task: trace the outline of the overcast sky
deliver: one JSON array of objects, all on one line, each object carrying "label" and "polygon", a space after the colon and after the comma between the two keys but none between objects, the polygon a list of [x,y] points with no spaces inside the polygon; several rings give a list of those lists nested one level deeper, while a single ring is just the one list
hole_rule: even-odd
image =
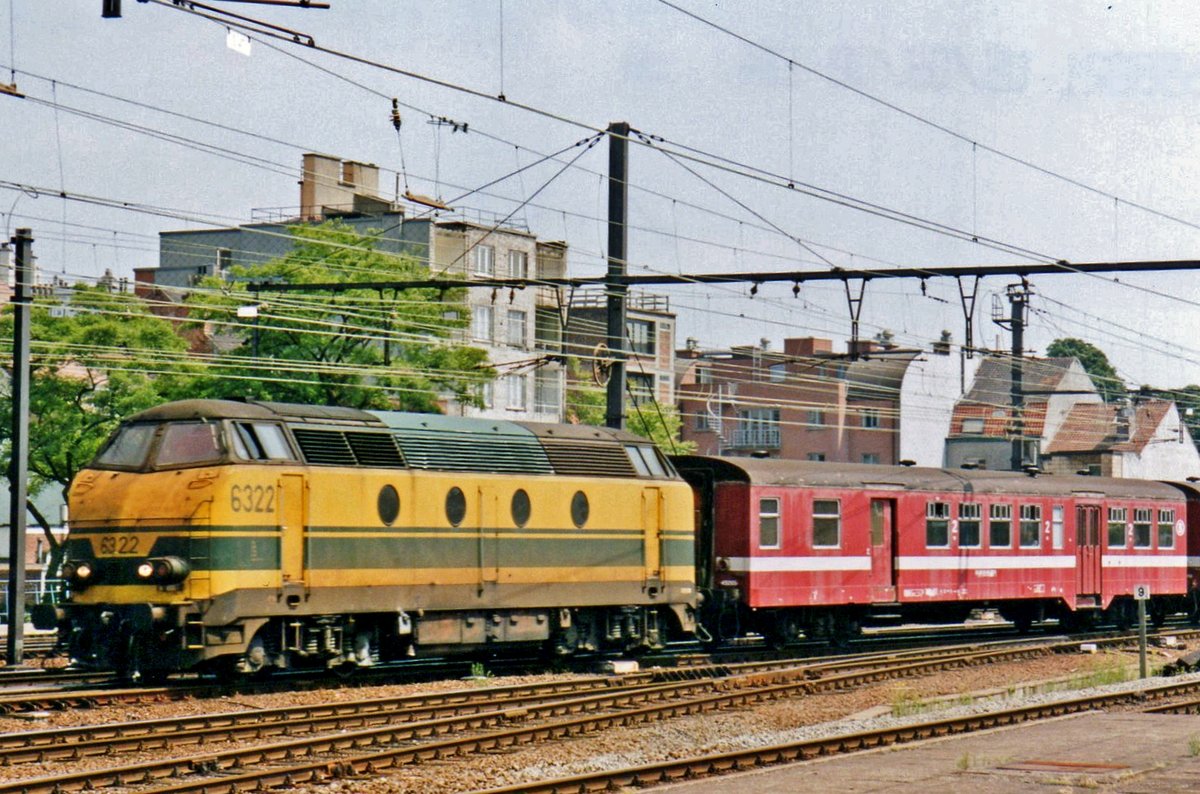
[{"label": "overcast sky", "polygon": [[[0,0],[0,83],[14,80],[28,99],[0,98],[0,222],[6,239],[17,226],[32,226],[41,270],[84,279],[156,264],[158,231],[248,222],[253,208],[296,207],[301,153],[311,150],[380,164],[387,194],[401,165],[401,148],[389,119],[392,96],[403,102],[402,145],[411,190],[450,199],[589,136],[588,129],[621,120],[648,134],[720,158],[997,242],[1005,251],[945,236],[638,146],[631,153],[630,271],[709,272],[1021,263],[1013,248],[1071,262],[1200,258],[1200,101],[1200,5],[1189,2],[705,2],[674,0],[679,6],[784,57],[734,38],[655,0],[413,2],[409,0],[331,0],[331,10],[272,10],[239,3],[225,7],[309,34],[320,45],[552,113],[565,121],[253,34],[249,57],[228,47],[226,28],[168,7],[125,0],[123,19],[100,19],[101,0]],[[1200,274],[1120,276],[1061,275],[1036,278],[1028,347],[1038,352],[1058,336],[1083,336],[1106,350],[1127,381],[1167,387],[1200,381]],[[840,285],[764,285],[751,300],[748,285],[670,290],[680,334],[708,348],[815,334],[845,340],[850,322]],[[542,164],[455,204],[504,216],[529,200],[514,216],[542,238],[568,240],[572,275],[596,275],[603,268],[606,148],[600,144],[566,170],[559,161]],[[961,342],[964,324],[954,281],[871,283],[862,310],[864,336],[889,328],[903,344],[926,345],[946,328]],[[1007,279],[987,279],[977,306],[976,343],[1008,345],[1007,336],[991,322],[992,294],[1003,295]],[[59,200],[57,191],[170,210],[176,217]],[[470,124],[466,134],[427,123],[432,115]],[[50,190],[37,195],[13,189],[13,183]]]}]

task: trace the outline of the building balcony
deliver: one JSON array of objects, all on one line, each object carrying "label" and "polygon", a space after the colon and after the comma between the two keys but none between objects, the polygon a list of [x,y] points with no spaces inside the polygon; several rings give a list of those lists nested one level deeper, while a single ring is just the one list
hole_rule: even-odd
[{"label": "building balcony", "polygon": [[749,428],[739,428],[734,431],[730,446],[734,448],[777,449],[781,447],[781,434],[779,428],[765,427],[753,427]]}]

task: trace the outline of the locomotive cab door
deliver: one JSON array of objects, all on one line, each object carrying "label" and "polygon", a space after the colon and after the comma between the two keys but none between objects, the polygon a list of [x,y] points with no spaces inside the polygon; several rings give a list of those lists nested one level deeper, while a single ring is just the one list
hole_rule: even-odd
[{"label": "locomotive cab door", "polygon": [[1100,507],[1096,505],[1077,505],[1076,514],[1077,595],[1099,595],[1101,591],[1102,552],[1100,542]]},{"label": "locomotive cab door", "polygon": [[643,535],[645,580],[647,589],[661,587],[662,537],[662,493],[660,488],[654,487],[643,488],[642,499],[642,527]]},{"label": "locomotive cab door", "polygon": [[291,474],[282,474],[278,482],[277,517],[280,534],[280,561],[282,581],[285,588],[297,586],[307,586],[307,569],[305,510],[305,479],[303,475]]},{"label": "locomotive cab door", "polygon": [[873,498],[870,502],[870,540],[871,572],[871,601],[878,603],[896,601],[896,580],[895,557],[896,553],[895,520],[895,500]]}]

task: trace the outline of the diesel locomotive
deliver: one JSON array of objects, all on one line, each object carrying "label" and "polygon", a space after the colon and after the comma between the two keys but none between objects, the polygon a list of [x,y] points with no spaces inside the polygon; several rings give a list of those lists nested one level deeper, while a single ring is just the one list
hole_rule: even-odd
[{"label": "diesel locomotive", "polygon": [[260,402],[190,400],[162,405],[129,418],[69,489],[71,523],[63,574],[70,587],[69,600],[35,609],[35,625],[59,628],[75,659],[146,678],[186,669],[250,674],[259,670],[370,664],[406,656],[535,645],[556,654],[660,647],[666,638],[695,632],[693,492],[650,442],[628,433],[580,425],[524,423]]}]

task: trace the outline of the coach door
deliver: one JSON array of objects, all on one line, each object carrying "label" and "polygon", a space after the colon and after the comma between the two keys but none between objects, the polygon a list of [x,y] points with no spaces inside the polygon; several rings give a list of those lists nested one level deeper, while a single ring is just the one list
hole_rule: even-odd
[{"label": "coach door", "polygon": [[646,587],[655,588],[660,587],[662,550],[661,489],[656,487],[643,488],[642,500],[644,564]]},{"label": "coach door", "polygon": [[894,558],[895,550],[895,501],[891,499],[871,499],[870,512],[871,599],[875,602],[891,602],[896,600],[896,586]]},{"label": "coach door", "polygon": [[1077,505],[1076,516],[1077,589],[1079,595],[1092,595],[1101,593],[1101,577],[1100,508],[1096,505]]},{"label": "coach door", "polygon": [[305,483],[303,475],[285,474],[280,477],[278,487],[278,504],[277,513],[280,535],[280,562],[282,577],[285,587],[289,585],[304,585],[306,581],[305,576],[306,552],[305,545],[305,512],[304,497]]}]

